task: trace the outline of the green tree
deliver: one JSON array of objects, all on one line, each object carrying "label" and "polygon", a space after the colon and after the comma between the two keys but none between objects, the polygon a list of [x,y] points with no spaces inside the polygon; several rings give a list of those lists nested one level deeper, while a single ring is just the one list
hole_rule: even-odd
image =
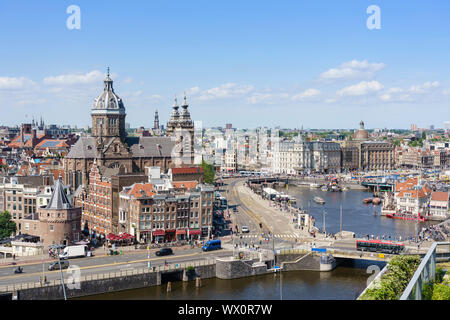
[{"label": "green tree", "polygon": [[6,211],[0,214],[0,239],[9,237],[16,232],[16,224],[15,222],[11,220],[11,216],[9,212],[7,211]]},{"label": "green tree", "polygon": [[209,164],[203,160],[201,166],[203,168],[204,172],[204,179],[205,183],[212,184],[214,184],[215,176],[215,171],[213,165]]}]

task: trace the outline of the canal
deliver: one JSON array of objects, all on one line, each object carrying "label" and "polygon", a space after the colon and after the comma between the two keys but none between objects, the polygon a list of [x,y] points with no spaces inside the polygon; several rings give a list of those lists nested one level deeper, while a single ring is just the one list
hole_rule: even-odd
[{"label": "canal", "polygon": [[341,265],[331,272],[297,271],[284,272],[283,274],[273,274],[230,280],[223,280],[215,278],[202,280],[202,287],[196,289],[195,281],[187,282],[172,282],[172,292],[166,292],[166,285],[104,294],[80,298],[78,300],[156,300],[160,299],[205,300],[277,300],[281,298],[289,300],[353,300],[357,298],[366,286],[367,279],[372,275],[366,272],[368,265],[377,265],[381,271],[384,265],[382,262],[357,261],[349,262],[345,265]]},{"label": "canal", "polygon": [[[340,231],[340,207],[342,204],[342,229],[346,231],[351,231],[355,232],[357,236],[370,235],[380,236],[384,235],[403,239],[415,236],[416,232],[416,222],[391,219],[380,215],[382,205],[363,204],[364,199],[373,197],[371,192],[358,190],[351,190],[340,192],[323,191],[320,189],[311,189],[307,187],[290,186],[287,188],[277,190],[293,195],[297,200],[297,206],[307,210],[310,208],[311,215],[315,218],[316,225],[322,232],[323,224],[323,213],[325,210],[325,225],[327,233],[336,233]],[[324,205],[317,204],[312,200],[316,195],[326,200]],[[419,230],[423,227],[438,223],[436,222],[419,223]]]}]

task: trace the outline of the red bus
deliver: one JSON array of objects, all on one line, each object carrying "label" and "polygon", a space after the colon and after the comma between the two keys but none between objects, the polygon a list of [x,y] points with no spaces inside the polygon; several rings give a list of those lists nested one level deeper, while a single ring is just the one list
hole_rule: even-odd
[{"label": "red bus", "polygon": [[378,252],[392,254],[397,254],[404,250],[405,246],[404,247],[404,243],[395,243],[390,241],[378,240],[357,240],[356,243],[356,249],[357,251],[361,251]]}]

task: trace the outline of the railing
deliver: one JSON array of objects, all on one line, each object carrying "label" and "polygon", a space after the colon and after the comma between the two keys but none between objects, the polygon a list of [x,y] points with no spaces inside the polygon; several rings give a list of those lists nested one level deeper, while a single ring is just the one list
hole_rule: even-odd
[{"label": "railing", "polygon": [[435,281],[436,261],[436,255],[437,247],[446,245],[449,246],[446,252],[450,251],[450,242],[434,242],[423,259],[420,264],[402,295],[401,294],[400,300],[422,300],[422,290],[425,284]]},{"label": "railing", "polygon": [[[161,272],[170,272],[183,270],[187,268],[188,266],[197,267],[209,265],[213,265],[216,263],[216,259],[207,259],[203,260],[199,260],[179,263],[174,263],[166,265],[161,265],[153,267],[128,270],[123,270],[99,274],[92,274],[80,277],[79,282],[83,282],[116,278],[122,277]],[[40,282],[22,283],[8,285],[0,287],[0,293],[5,292],[15,292],[13,291],[54,286],[61,286],[61,280],[51,280],[44,284]],[[67,279],[63,279],[66,286],[69,284]]]}]

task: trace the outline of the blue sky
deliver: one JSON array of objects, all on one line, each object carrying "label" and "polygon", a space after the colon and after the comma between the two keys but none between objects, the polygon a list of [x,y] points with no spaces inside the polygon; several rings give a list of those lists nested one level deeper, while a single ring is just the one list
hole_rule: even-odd
[{"label": "blue sky", "polygon": [[[117,94],[123,98],[127,112],[127,121],[133,126],[152,127],[154,110],[158,109],[161,121],[165,124],[170,113],[174,94],[181,98],[185,90],[193,119],[203,121],[204,126],[223,125],[230,122],[236,127],[271,126],[317,128],[355,128],[362,118],[368,128],[408,128],[412,122],[424,127],[432,124],[442,128],[442,121],[450,121],[450,1],[444,1],[233,1],[161,1],[44,1],[1,0],[0,5],[0,104],[2,112],[0,124],[12,125],[43,116],[47,123],[69,124],[83,126],[90,124],[90,111],[94,98],[101,93],[106,66],[110,66]],[[381,30],[369,30],[365,24],[369,16],[365,11],[370,4],[379,6],[381,13]],[[75,4],[81,9],[81,30],[68,30],[66,8]]]}]

